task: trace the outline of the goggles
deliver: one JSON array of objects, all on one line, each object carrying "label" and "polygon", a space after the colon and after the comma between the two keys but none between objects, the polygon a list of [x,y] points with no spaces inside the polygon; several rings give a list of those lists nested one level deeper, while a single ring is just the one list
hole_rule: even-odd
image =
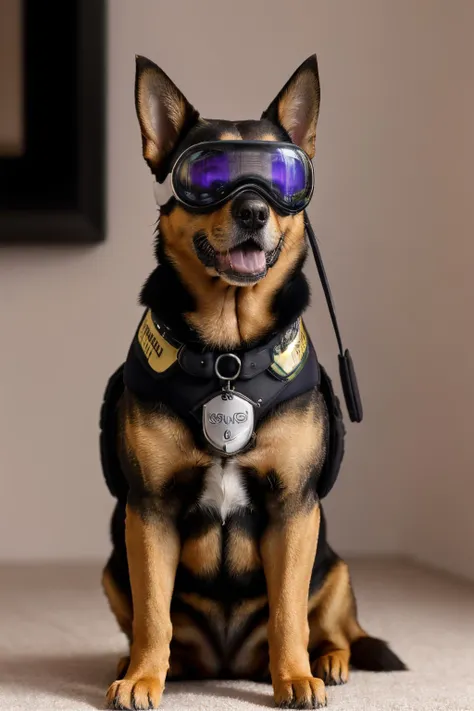
[{"label": "goggles", "polygon": [[155,194],[158,204],[164,204],[172,195],[188,209],[200,212],[211,211],[245,189],[251,189],[267,199],[278,212],[285,214],[295,214],[305,209],[309,203],[314,188],[313,166],[307,154],[301,149],[293,144],[269,141],[239,141],[230,140],[203,142],[189,147],[179,156],[163,185],[156,183]]}]

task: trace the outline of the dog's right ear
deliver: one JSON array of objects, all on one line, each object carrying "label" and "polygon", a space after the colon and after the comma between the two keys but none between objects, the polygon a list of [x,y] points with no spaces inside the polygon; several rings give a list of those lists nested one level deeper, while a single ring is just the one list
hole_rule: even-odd
[{"label": "dog's right ear", "polygon": [[197,121],[199,114],[165,73],[155,64],[145,57],[136,56],[135,100],[137,114],[141,130],[143,147],[143,155],[153,173],[159,178],[164,164],[182,135]]}]

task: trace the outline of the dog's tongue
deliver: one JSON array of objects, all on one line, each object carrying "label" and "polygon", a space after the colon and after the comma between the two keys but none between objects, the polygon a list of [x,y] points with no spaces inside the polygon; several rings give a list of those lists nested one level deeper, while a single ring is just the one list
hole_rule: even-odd
[{"label": "dog's tongue", "polygon": [[236,273],[245,274],[259,274],[265,271],[266,263],[265,252],[257,247],[237,247],[224,254],[220,253],[217,256],[218,267],[220,271],[225,271],[230,270]]}]

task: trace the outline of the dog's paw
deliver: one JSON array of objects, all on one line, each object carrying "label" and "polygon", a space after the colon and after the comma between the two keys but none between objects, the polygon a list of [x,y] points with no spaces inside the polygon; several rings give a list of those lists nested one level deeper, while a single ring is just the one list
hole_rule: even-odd
[{"label": "dog's paw", "polygon": [[157,709],[160,702],[163,690],[163,686],[159,679],[152,677],[144,677],[137,680],[133,680],[127,679],[115,681],[109,688],[107,694],[107,700],[108,708],[124,710],[134,710]]},{"label": "dog's paw", "polygon": [[282,679],[273,680],[274,697],[276,705],[280,708],[303,709],[317,709],[326,706],[327,701],[324,682],[320,679],[312,677],[302,677],[304,678]]},{"label": "dog's paw", "polygon": [[343,650],[334,650],[316,659],[312,667],[313,675],[324,681],[327,686],[341,685],[347,683],[349,676],[349,651]]}]

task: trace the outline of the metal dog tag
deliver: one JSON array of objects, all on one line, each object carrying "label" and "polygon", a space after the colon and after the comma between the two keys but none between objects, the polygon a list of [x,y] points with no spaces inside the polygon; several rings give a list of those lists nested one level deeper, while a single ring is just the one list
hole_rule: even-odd
[{"label": "metal dog tag", "polygon": [[234,391],[224,390],[209,400],[203,407],[203,428],[204,434],[209,443],[217,450],[227,455],[238,453],[249,443],[254,431],[254,412],[253,405],[245,397]]}]

